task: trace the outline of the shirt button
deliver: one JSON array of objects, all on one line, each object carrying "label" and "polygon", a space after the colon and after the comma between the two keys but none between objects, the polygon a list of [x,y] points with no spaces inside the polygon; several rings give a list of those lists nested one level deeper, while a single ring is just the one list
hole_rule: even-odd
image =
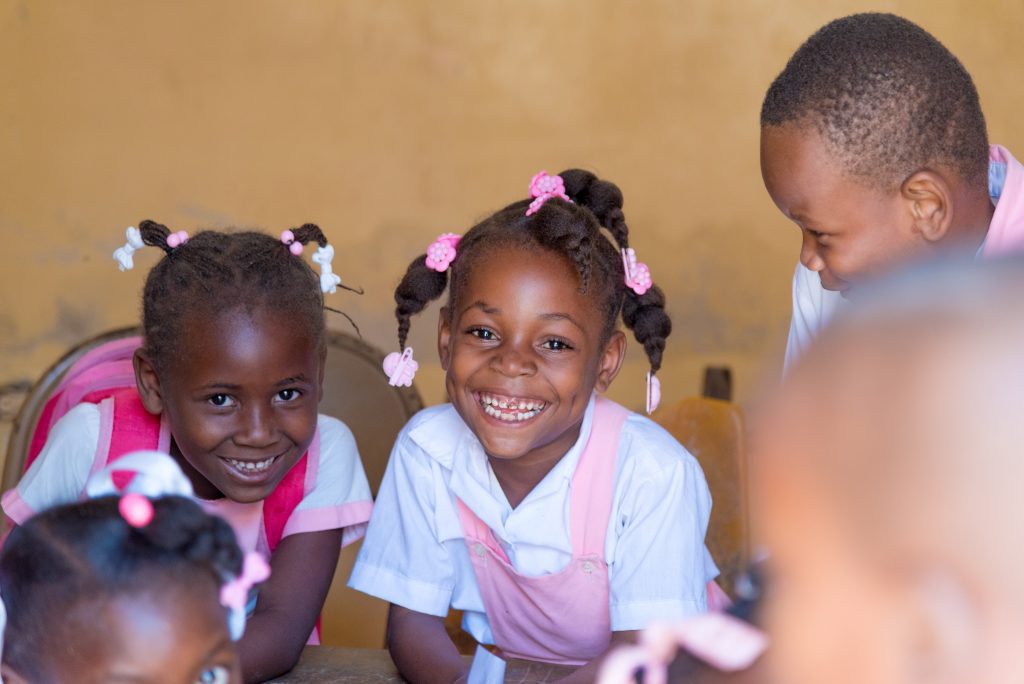
[{"label": "shirt button", "polygon": [[593,563],[589,561],[585,561],[582,565],[582,569],[584,573],[589,575],[593,573],[594,568]]},{"label": "shirt button", "polygon": [[480,543],[474,543],[473,550],[476,555],[481,557],[485,555],[485,547]]}]

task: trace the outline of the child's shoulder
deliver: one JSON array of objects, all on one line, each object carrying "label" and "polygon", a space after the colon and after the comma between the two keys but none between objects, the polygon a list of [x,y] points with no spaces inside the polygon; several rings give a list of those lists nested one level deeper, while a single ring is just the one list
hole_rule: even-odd
[{"label": "child's shoulder", "polygon": [[471,433],[451,403],[447,403],[426,408],[414,415],[402,429],[396,442],[397,451],[401,453],[419,452],[436,460],[450,468],[454,451],[464,436]]},{"label": "child's shoulder", "polygon": [[636,413],[630,413],[623,427],[623,435],[620,449],[625,459],[646,470],[665,473],[680,469],[701,469],[698,460],[670,433],[651,419]]}]

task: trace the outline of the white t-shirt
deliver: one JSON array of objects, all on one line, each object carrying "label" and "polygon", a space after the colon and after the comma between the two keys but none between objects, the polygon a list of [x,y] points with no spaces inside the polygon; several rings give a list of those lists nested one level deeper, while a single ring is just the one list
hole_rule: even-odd
[{"label": "white t-shirt", "polygon": [[[370,526],[349,583],[351,587],[415,611],[445,617],[450,606],[465,611],[464,628],[481,643],[494,643],[458,516],[456,495],[491,529],[518,573],[535,576],[561,571],[572,557],[569,521],[570,483],[590,430],[595,401],[590,400],[577,443],[515,509],[510,506],[480,444],[450,404],[429,408],[416,415],[402,430],[395,445],[378,496]],[[604,551],[609,568],[611,630],[616,631],[640,629],[655,620],[680,618],[706,610],[706,583],[719,574],[704,544],[712,501],[700,465],[671,435],[647,418],[631,413],[623,425],[616,466],[614,495]]]},{"label": "white t-shirt", "polygon": [[792,298],[792,316],[785,357],[785,369],[789,370],[804,353],[820,331],[847,302],[839,292],[826,290],[822,285],[818,274],[798,263],[793,277]]},{"label": "white t-shirt", "polygon": [[[342,546],[346,545],[364,536],[372,507],[371,494],[352,433],[341,421],[321,414],[318,420],[320,439],[320,457],[316,466],[315,481],[290,516],[283,531],[283,536],[304,532],[344,528]],[[95,467],[100,428],[100,411],[96,404],[84,403],[74,407],[54,425],[40,454],[15,488],[3,494],[3,510],[13,522],[20,524],[36,512],[56,505],[77,501],[83,497],[86,484]],[[208,512],[220,514],[233,525],[242,551],[258,550],[269,557],[269,550],[262,525],[263,501],[244,504],[223,498],[214,501],[198,500]]]}]

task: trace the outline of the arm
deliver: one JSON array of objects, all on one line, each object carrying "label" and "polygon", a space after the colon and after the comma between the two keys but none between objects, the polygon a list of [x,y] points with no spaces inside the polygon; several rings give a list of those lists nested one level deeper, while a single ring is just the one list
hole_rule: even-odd
[{"label": "arm", "polygon": [[469,664],[459,653],[445,630],[444,618],[417,612],[391,603],[389,611],[387,634],[390,654],[403,677],[415,684],[452,684],[464,682],[469,670]]},{"label": "arm", "polygon": [[342,529],[292,534],[282,540],[271,559],[272,574],[268,581],[261,586],[255,611],[248,621],[245,633],[238,647],[245,682],[261,682],[290,670],[296,663],[315,625],[327,594],[338,562]]}]

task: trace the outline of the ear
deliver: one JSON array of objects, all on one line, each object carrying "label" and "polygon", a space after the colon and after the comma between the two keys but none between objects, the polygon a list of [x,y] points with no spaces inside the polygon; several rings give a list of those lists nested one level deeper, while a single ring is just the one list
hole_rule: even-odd
[{"label": "ear", "polygon": [[137,386],[143,404],[147,411],[154,415],[162,414],[163,404],[159,378],[155,368],[143,349],[141,348],[134,351],[133,362]]},{"label": "ear", "polygon": [[941,174],[926,169],[914,173],[903,182],[900,189],[900,194],[909,211],[913,231],[929,242],[936,243],[943,239],[948,233],[952,218],[952,188]]},{"label": "ear", "polygon": [[438,352],[442,369],[447,372],[449,366],[451,346],[451,322],[449,312],[449,308],[446,306],[441,308],[439,315],[438,326]]},{"label": "ear", "polygon": [[986,643],[980,608],[973,593],[962,579],[946,569],[932,567],[910,579],[907,595],[913,613],[909,669],[914,675],[914,680],[923,684],[970,681],[987,658]]},{"label": "ear", "polygon": [[622,331],[616,330],[612,334],[601,356],[595,388],[599,392],[604,393],[618,374],[625,359],[626,345],[626,337]]}]

